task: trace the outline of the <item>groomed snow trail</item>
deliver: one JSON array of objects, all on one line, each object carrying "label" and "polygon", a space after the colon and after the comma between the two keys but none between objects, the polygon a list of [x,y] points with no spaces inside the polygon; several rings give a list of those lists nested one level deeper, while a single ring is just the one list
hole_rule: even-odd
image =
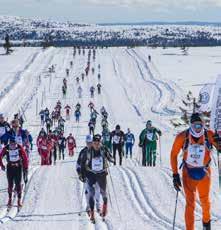
[{"label": "groomed snow trail", "polygon": [[[77,141],[77,151],[72,159],[68,155],[64,161],[58,161],[56,165],[40,167],[38,154],[34,148],[31,158],[31,170],[36,171],[30,180],[25,195],[23,208],[4,224],[0,224],[0,229],[7,230],[52,230],[70,229],[77,230],[134,230],[138,229],[163,230],[172,229],[173,214],[175,202],[175,192],[172,185],[171,172],[169,168],[169,153],[175,133],[168,120],[178,116],[178,105],[184,95],[179,89],[180,85],[176,88],[177,80],[173,79],[162,78],[163,73],[159,64],[162,53],[157,50],[156,55],[159,59],[156,64],[147,62],[147,50],[140,48],[135,49],[117,48],[97,50],[96,60],[91,62],[91,67],[95,67],[95,74],[90,73],[80,85],[83,89],[83,97],[78,99],[76,77],[83,73],[87,63],[87,50],[85,55],[78,55],[73,59],[71,48],[51,48],[46,50],[36,49],[27,49],[27,55],[21,61],[19,57],[25,53],[21,48],[11,55],[11,59],[16,67],[9,75],[8,70],[11,64],[2,67],[3,73],[12,78],[14,83],[5,77],[4,86],[0,90],[9,89],[0,99],[0,110],[5,112],[10,119],[19,108],[24,110],[27,121],[25,125],[36,137],[41,127],[39,117],[37,113],[42,108],[48,107],[51,111],[58,100],[61,100],[63,109],[67,103],[73,108],[79,101],[82,106],[82,116],[79,124],[75,123],[72,108],[70,121],[66,121],[65,128],[65,135],[73,133]],[[123,159],[123,167],[111,166],[108,180],[109,210],[105,223],[98,217],[95,225],[91,224],[84,212],[80,215],[77,213],[85,210],[85,203],[82,199],[83,184],[78,179],[75,169],[75,164],[79,151],[85,144],[85,136],[88,132],[89,110],[88,105],[90,101],[94,102],[98,113],[103,105],[109,113],[109,126],[112,131],[116,124],[120,124],[123,130],[130,128],[135,135],[136,140],[133,159]],[[148,119],[153,120],[154,124],[164,132],[162,139],[162,167],[150,168],[144,168],[140,166],[140,150],[137,146],[139,134]],[[213,163],[214,181],[211,195],[212,199],[212,213],[213,229],[220,229],[220,195],[217,190],[217,172]],[[5,174],[0,172],[0,218],[4,216],[5,206],[7,199],[7,186]],[[185,230],[183,214],[185,206],[185,200],[182,192],[179,197],[176,230]],[[101,64],[101,81],[102,87],[100,96],[95,93],[95,97],[91,100],[89,92],[90,86],[97,85],[98,64]],[[196,209],[196,229],[201,229],[201,210],[198,202]],[[68,92],[66,98],[62,97],[61,87],[64,76],[68,81]],[[70,76],[66,78],[65,69],[70,67],[71,59],[74,63],[73,68],[70,68]],[[54,63],[56,72],[51,74],[47,73],[47,69]],[[100,117],[98,117],[96,133],[101,132]],[[1,56],[0,61],[9,63],[9,57]]]}]

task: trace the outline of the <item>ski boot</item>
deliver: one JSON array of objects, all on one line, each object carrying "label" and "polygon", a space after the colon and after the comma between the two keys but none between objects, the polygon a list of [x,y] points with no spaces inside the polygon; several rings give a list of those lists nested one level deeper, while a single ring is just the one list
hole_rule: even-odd
[{"label": "ski boot", "polygon": [[211,230],[211,222],[210,221],[207,223],[203,223],[203,230]]},{"label": "ski boot", "polygon": [[103,204],[101,215],[101,217],[105,217],[107,214],[107,204]]},{"label": "ski boot", "polygon": [[94,225],[95,223],[95,215],[94,210],[90,210],[90,216],[89,214],[90,220]]},{"label": "ski boot", "polygon": [[12,205],[12,199],[10,197],[8,200],[7,206],[9,209]]},{"label": "ski boot", "polygon": [[18,199],[17,204],[18,208],[21,208],[22,206],[22,204],[21,199]]}]

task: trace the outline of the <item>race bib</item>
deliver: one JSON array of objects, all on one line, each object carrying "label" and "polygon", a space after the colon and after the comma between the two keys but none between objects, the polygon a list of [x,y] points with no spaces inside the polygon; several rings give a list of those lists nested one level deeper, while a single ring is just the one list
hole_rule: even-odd
[{"label": "race bib", "polygon": [[47,150],[47,146],[41,146],[42,151],[43,150]]},{"label": "race bib", "polygon": [[188,153],[186,163],[190,165],[190,166],[197,167],[203,167],[204,165],[205,150],[205,146],[203,145],[195,144],[191,144],[193,145],[189,145],[188,149]]},{"label": "race bib", "polygon": [[20,160],[19,150],[17,149],[13,150],[9,150],[9,158],[10,162],[16,162]]},{"label": "race bib", "polygon": [[6,131],[5,127],[0,127],[0,137],[4,135],[6,132]]},{"label": "race bib", "polygon": [[93,158],[92,161],[92,170],[96,172],[102,171],[103,169],[103,164],[104,166],[103,162],[103,158],[101,157],[95,157],[97,158]]},{"label": "race bib", "polygon": [[22,145],[23,145],[22,137],[20,136],[16,136],[15,139],[17,144]]},{"label": "race bib", "polygon": [[74,142],[73,139],[68,139],[70,140],[67,142],[72,143]]},{"label": "race bib", "polygon": [[153,138],[154,134],[152,133],[147,133],[146,136],[148,140],[153,141]]},{"label": "race bib", "polygon": [[116,144],[119,144],[120,142],[120,136],[115,135],[113,138],[113,142]]}]

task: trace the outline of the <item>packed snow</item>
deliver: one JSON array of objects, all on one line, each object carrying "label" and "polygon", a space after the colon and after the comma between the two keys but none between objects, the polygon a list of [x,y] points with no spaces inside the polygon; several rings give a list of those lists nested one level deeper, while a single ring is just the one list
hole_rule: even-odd
[{"label": "packed snow", "polygon": [[[57,101],[61,100],[63,108],[68,103],[73,109],[79,100],[82,105],[82,116],[79,125],[75,123],[73,113],[70,121],[65,123],[65,137],[72,131],[77,141],[77,151],[73,158],[66,155],[66,160],[57,162],[56,166],[40,166],[40,160],[35,146],[30,158],[29,181],[24,196],[24,204],[19,214],[14,207],[7,214],[7,182],[5,173],[0,171],[0,229],[5,230],[52,230],[70,229],[83,230],[89,229],[130,230],[144,229],[153,230],[167,230],[172,228],[176,192],[172,184],[172,174],[169,163],[170,151],[174,138],[178,131],[171,125],[170,120],[181,117],[179,107],[187,93],[190,89],[196,97],[201,86],[206,83],[214,83],[217,76],[220,72],[221,58],[220,54],[221,48],[190,48],[187,55],[183,55],[180,49],[119,48],[97,49],[96,60],[91,64],[95,69],[95,75],[91,73],[81,85],[83,89],[83,95],[82,99],[77,98],[77,86],[75,78],[83,73],[87,62],[87,55],[78,55],[73,59],[72,48],[50,48],[43,50],[39,48],[16,48],[12,55],[0,55],[0,70],[1,74],[0,97],[0,111],[5,113],[9,121],[19,109],[25,114],[25,128],[29,128],[35,139],[41,127],[39,113],[40,109],[47,107],[53,109]],[[88,132],[89,111],[88,104],[92,100],[98,110],[104,105],[110,115],[109,121],[111,130],[115,128],[115,124],[120,124],[123,130],[130,128],[135,135],[136,141],[133,159],[123,159],[123,167],[111,166],[108,181],[109,204],[107,217],[104,223],[99,216],[95,225],[91,224],[85,213],[78,213],[85,210],[85,202],[82,198],[83,184],[79,181],[75,168],[76,159],[80,150],[85,144],[85,136]],[[150,118],[155,126],[163,131],[161,142],[162,165],[160,165],[158,156],[158,166],[155,168],[141,167],[141,151],[138,147],[138,136]],[[221,229],[221,199],[218,190],[218,171],[216,167],[216,155],[214,151],[213,172],[213,182],[211,195],[212,203],[212,228],[216,230]],[[176,229],[185,229],[184,218],[185,199],[183,192],[179,195],[176,225]],[[98,63],[101,65],[101,82],[102,86],[101,95],[96,94],[94,99],[90,98],[89,87],[97,84]],[[74,63],[68,78],[68,90],[67,97],[63,99],[61,87],[63,79],[66,75],[65,71],[72,59]],[[196,205],[196,229],[202,229],[200,204]],[[48,73],[48,69],[52,64],[55,65],[55,73]],[[96,133],[101,132],[100,119],[97,126]],[[148,55],[152,56],[152,61],[148,63]],[[0,54],[4,52],[1,48]]]}]

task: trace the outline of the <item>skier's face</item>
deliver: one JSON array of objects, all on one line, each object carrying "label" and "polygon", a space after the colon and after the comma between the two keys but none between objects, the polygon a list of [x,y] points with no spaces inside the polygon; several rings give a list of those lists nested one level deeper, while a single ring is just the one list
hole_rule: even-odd
[{"label": "skier's face", "polygon": [[202,131],[203,127],[203,123],[198,121],[196,122],[195,122],[191,125],[193,130],[197,133],[200,133]]},{"label": "skier's face", "polygon": [[96,151],[99,150],[101,146],[101,142],[99,141],[94,141],[93,144],[93,146]]}]

